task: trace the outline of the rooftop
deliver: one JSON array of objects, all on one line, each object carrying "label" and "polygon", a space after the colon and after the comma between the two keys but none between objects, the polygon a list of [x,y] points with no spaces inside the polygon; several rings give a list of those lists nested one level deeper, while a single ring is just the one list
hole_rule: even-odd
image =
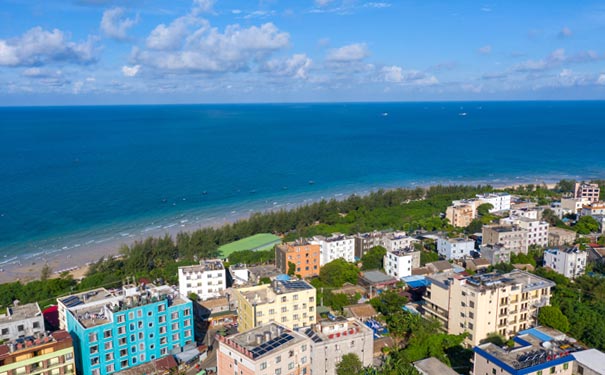
[{"label": "rooftop", "polygon": [[65,341],[71,342],[72,338],[66,331],[56,331],[50,334],[44,333],[35,334],[35,336],[31,336],[15,339],[0,346],[0,360],[10,354],[44,345],[52,344]]},{"label": "rooftop", "polygon": [[444,238],[442,239],[450,243],[474,243],[474,240],[460,237],[456,238]]},{"label": "rooftop", "polygon": [[605,374],[605,353],[602,352],[596,349],[587,349],[589,350],[579,351],[574,353],[573,356],[576,360],[579,363],[583,366],[589,368],[593,371],[599,374]]},{"label": "rooftop", "polygon": [[505,274],[493,273],[469,276],[465,277],[459,275],[437,274],[426,278],[444,288],[448,287],[454,277],[460,280],[464,280],[467,287],[474,288],[479,290],[494,289],[504,287],[509,285],[516,286],[520,285],[524,292],[531,291],[548,287],[554,287],[555,283],[551,281],[521,270],[515,270]]},{"label": "rooftop", "polygon": [[412,255],[412,253],[416,252],[420,253],[420,252],[411,247],[405,247],[407,248],[402,248],[395,250],[390,251],[387,253],[390,253],[396,256],[408,256]]},{"label": "rooftop", "polygon": [[115,295],[104,288],[99,288],[93,290],[87,291],[56,299],[61,303],[67,308],[69,309],[76,306],[95,302],[104,300]]},{"label": "rooftop", "polygon": [[476,353],[495,363],[505,370],[512,374],[526,373],[533,372],[559,364],[575,360],[570,354],[585,349],[577,344],[575,339],[567,337],[566,335],[558,331],[544,327],[536,327],[519,333],[513,340],[515,344],[512,348],[504,347],[500,347],[492,343],[483,344],[473,348]]},{"label": "rooftop", "polygon": [[342,338],[353,338],[359,334],[368,333],[370,329],[354,318],[334,317],[331,319],[321,319],[315,326],[303,329],[300,332],[307,336],[316,343],[329,341],[335,339],[339,340]]},{"label": "rooftop", "polygon": [[285,350],[308,339],[301,334],[288,329],[274,322],[269,323],[250,330],[227,337],[216,336],[219,341],[237,351],[254,360],[259,359],[273,352]]},{"label": "rooftop", "polygon": [[430,357],[425,359],[414,362],[413,364],[422,374],[431,375],[457,375],[458,373],[451,368],[440,361],[434,357]]},{"label": "rooftop", "polygon": [[201,260],[198,265],[185,266],[179,267],[179,271],[188,272],[204,272],[209,271],[224,270],[224,267],[222,261],[218,259],[208,259],[206,260]]},{"label": "rooftop", "polygon": [[259,304],[273,303],[277,295],[292,293],[298,292],[302,290],[315,290],[314,287],[304,280],[275,280],[270,284],[266,284],[258,286],[238,289],[240,293],[244,296],[244,298],[252,303]]},{"label": "rooftop", "polygon": [[367,271],[362,273],[362,278],[369,282],[369,283],[374,284],[389,282],[397,281],[397,279],[382,272],[377,270],[370,270],[372,271]]},{"label": "rooftop", "polygon": [[22,320],[40,316],[42,315],[41,311],[37,303],[29,303],[31,304],[19,305],[12,307],[8,307],[6,314],[0,315],[0,324]]},{"label": "rooftop", "polygon": [[367,318],[376,317],[377,313],[373,306],[368,303],[364,303],[362,304],[350,305],[343,308],[344,311],[348,311],[353,317],[362,318]]}]

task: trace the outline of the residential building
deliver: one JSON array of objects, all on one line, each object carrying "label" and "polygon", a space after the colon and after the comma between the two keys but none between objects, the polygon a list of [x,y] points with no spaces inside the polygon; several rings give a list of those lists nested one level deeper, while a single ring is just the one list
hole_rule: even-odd
[{"label": "residential building", "polygon": [[[379,289],[385,289],[393,286],[400,281],[396,278],[377,270],[369,270],[361,273],[359,280],[359,284],[367,288],[373,289],[375,291]],[[372,292],[369,298],[373,297]]]},{"label": "residential building", "polygon": [[355,318],[363,322],[371,319],[375,319],[378,315],[378,313],[371,304],[367,303],[359,303],[361,304],[351,305],[343,307],[343,313],[345,317]]},{"label": "residential building", "polygon": [[6,313],[0,315],[0,341],[9,341],[28,336],[33,336],[39,333],[45,333],[44,318],[38,304],[36,303],[30,303],[30,304],[11,306],[7,307]]},{"label": "residential building", "polygon": [[482,271],[482,272],[487,270],[491,264],[487,259],[482,258],[478,258],[474,259],[475,258],[467,260],[464,262],[466,263],[465,268],[471,271],[477,272],[478,271]]},{"label": "residential building", "polygon": [[346,236],[340,233],[333,233],[330,237],[320,236],[314,236],[309,242],[320,246],[320,267],[336,259],[341,258],[349,262],[355,262],[355,238],[352,236]]},{"label": "residential building", "polygon": [[500,244],[496,244],[494,245],[484,245],[480,246],[481,257],[489,261],[490,264],[494,265],[500,263],[510,263],[511,257],[511,251],[504,246]]},{"label": "residential building", "polygon": [[595,349],[587,349],[587,350],[575,352],[572,354],[575,360],[574,364],[573,373],[581,375],[605,375],[605,353]]},{"label": "residential building", "polygon": [[527,246],[534,245],[544,247],[548,245],[548,241],[549,223],[535,219],[530,218],[526,217],[519,217],[518,219],[517,226],[521,229],[527,231]]},{"label": "residential building", "polygon": [[587,262],[587,252],[574,247],[575,248],[568,248],[564,250],[556,249],[549,249],[544,251],[544,267],[549,267],[554,271],[565,276],[565,277],[573,279],[584,274]]},{"label": "residential building", "polygon": [[518,208],[512,209],[512,207],[509,213],[509,217],[518,217],[516,218],[522,217],[532,219],[538,219],[540,215],[539,214],[539,210],[536,208]]},{"label": "residential building", "polygon": [[386,274],[400,279],[401,277],[410,276],[413,268],[418,268],[420,265],[420,251],[416,251],[412,248],[406,248],[397,250],[387,251],[383,260],[383,266]]},{"label": "residential building", "polygon": [[253,375],[257,374],[268,375],[306,375],[311,373],[311,340],[306,336],[289,328],[274,322],[267,322],[258,327],[227,337],[218,336],[218,344],[217,365],[218,375]]},{"label": "residential building", "polygon": [[284,273],[273,265],[260,265],[258,266],[249,267],[248,270],[251,284],[254,285],[261,283],[261,280],[273,280],[279,275]]},{"label": "residential building", "polygon": [[359,233],[354,235],[355,245],[355,255],[354,253],[356,259],[361,259],[370,249],[374,247],[379,246],[385,247],[384,240],[386,233],[378,231],[372,231],[374,232],[363,233]]},{"label": "residential building", "polygon": [[472,251],[475,249],[475,241],[471,239],[461,238],[452,238],[442,237],[437,240],[437,249],[440,256],[448,260],[457,259],[461,259],[470,256]]},{"label": "residential building", "polygon": [[449,221],[450,224],[456,227],[467,227],[472,221],[476,216],[476,210],[474,204],[463,204],[449,206],[446,210],[446,217]]},{"label": "residential building", "polygon": [[74,339],[74,350],[76,354],[76,366],[78,373],[94,375],[109,374],[152,361],[170,354],[177,354],[190,347],[195,348],[193,328],[192,301],[181,297],[178,291],[170,287],[149,284],[140,286],[128,285],[109,297],[84,300],[76,295],[63,298],[62,302],[66,308],[66,322],[67,330]]},{"label": "residential building", "polygon": [[291,329],[303,327],[315,324],[316,314],[315,308],[316,304],[316,289],[307,282],[303,280],[286,281],[282,280],[275,280],[270,284],[265,284],[252,287],[234,289],[233,294],[238,306],[238,329],[240,333],[272,321],[277,322]]},{"label": "residential building", "polygon": [[495,273],[470,276],[466,277],[456,274],[436,274],[426,278],[429,283],[425,296],[424,314],[428,317],[432,317],[442,322],[444,330],[451,334],[470,333],[464,342],[469,346],[476,345],[491,333],[495,332],[507,338],[522,330],[529,328],[535,324],[538,308],[550,304],[551,288],[555,286],[554,282],[520,270],[515,270],[506,274]]},{"label": "residential building", "polygon": [[320,245],[312,243],[304,239],[299,239],[299,240],[276,246],[276,266],[282,273],[287,274],[289,269],[289,264],[292,263],[295,265],[295,274],[305,278],[319,275],[320,263]]},{"label": "residential building", "polygon": [[594,202],[594,203],[587,205],[583,205],[582,208],[580,212],[580,216],[600,216],[605,215],[605,202]]},{"label": "residential building", "polygon": [[115,301],[119,301],[120,297],[108,291],[104,288],[99,288],[92,290],[78,293],[57,299],[59,326],[60,330],[67,330],[67,309],[78,304],[98,303],[100,301],[104,301],[111,299]]},{"label": "residential building", "polygon": [[425,359],[413,362],[414,367],[416,368],[421,375],[458,375],[458,373],[435,357],[430,357]]},{"label": "residential building", "polygon": [[489,193],[485,194],[477,194],[476,197],[480,201],[477,205],[477,207],[482,204],[486,204],[487,203],[492,204],[493,208],[489,210],[490,213],[502,211],[510,210],[511,206],[511,195],[507,193]]},{"label": "residential building", "polygon": [[520,375],[541,375],[545,374],[568,375],[574,374],[573,367],[575,352],[582,349],[575,340],[558,331],[544,327],[538,327],[521,332],[513,339],[514,347],[500,346],[491,343],[487,343],[474,348],[473,375],[493,374]]},{"label": "residential building", "polygon": [[569,230],[564,229],[552,226],[554,227],[549,227],[548,238],[548,246],[559,247],[574,244],[577,234],[575,231]]},{"label": "residential building", "polygon": [[220,259],[211,259],[207,260],[201,260],[198,265],[178,267],[179,290],[182,296],[186,299],[192,293],[196,294],[202,300],[219,297],[224,292],[227,287],[227,280],[226,271]]},{"label": "residential building", "polygon": [[356,354],[359,358],[364,366],[368,366],[372,365],[374,337],[373,330],[354,318],[337,317],[333,319],[323,319],[319,321],[314,326],[298,331],[311,339],[310,345],[311,351],[311,373],[314,375],[336,375],[336,367],[344,355],[349,354]]},{"label": "residential building", "polygon": [[413,244],[420,241],[412,237],[407,236],[405,232],[393,232],[387,234],[384,239],[384,247],[389,251],[408,248],[413,247]]},{"label": "residential building", "polygon": [[232,286],[233,285],[239,286],[248,284],[251,281],[250,274],[248,267],[244,264],[238,264],[229,266],[229,273]]},{"label": "residential building", "polygon": [[71,375],[76,373],[74,358],[74,348],[72,344],[72,338],[66,331],[56,331],[51,334],[42,333],[38,332],[32,336],[15,340],[9,340],[0,345],[0,374],[50,374]]},{"label": "residential building", "polygon": [[528,250],[527,238],[528,232],[517,227],[504,225],[484,225],[482,229],[482,244],[489,245],[501,244],[513,253],[518,254],[520,253],[527,254]]},{"label": "residential building", "polygon": [[425,265],[427,269],[428,273],[449,273],[454,272],[454,266],[449,262],[445,260],[439,260],[441,261],[430,262]]},{"label": "residential building", "polygon": [[590,202],[595,202],[599,201],[600,191],[599,185],[592,183],[588,184],[582,183],[575,183],[575,190],[574,194],[575,198],[586,198]]},{"label": "residential building", "polygon": [[578,214],[582,208],[582,206],[589,204],[591,202],[586,198],[572,198],[561,198],[561,217],[567,214]]}]

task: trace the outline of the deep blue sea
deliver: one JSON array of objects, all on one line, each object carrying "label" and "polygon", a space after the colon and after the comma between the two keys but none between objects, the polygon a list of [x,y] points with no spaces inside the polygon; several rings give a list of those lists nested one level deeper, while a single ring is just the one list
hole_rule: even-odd
[{"label": "deep blue sea", "polygon": [[0,253],[11,254],[72,247],[105,240],[144,234],[149,231],[183,225],[191,220],[209,220],[254,210],[287,207],[322,196],[331,197],[383,187],[424,185],[433,183],[486,182],[493,183],[554,181],[563,177],[586,178],[605,177],[605,154],[602,137],[605,132],[605,102],[448,102],[429,103],[126,106],[0,108]]}]

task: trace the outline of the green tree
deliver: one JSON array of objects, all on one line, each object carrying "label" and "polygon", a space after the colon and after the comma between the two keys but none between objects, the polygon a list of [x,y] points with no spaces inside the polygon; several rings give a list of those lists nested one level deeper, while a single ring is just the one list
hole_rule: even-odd
[{"label": "green tree", "polygon": [[571,192],[569,193],[574,192],[575,188],[575,184],[576,182],[575,180],[567,179],[563,179],[559,181],[560,182],[556,185],[556,189],[560,192],[564,193]]},{"label": "green tree", "polygon": [[342,356],[341,360],[336,366],[336,375],[352,375],[360,373],[363,368],[363,365],[357,354],[353,353],[349,353]]},{"label": "green tree", "polygon": [[367,253],[363,255],[361,259],[362,265],[361,269],[364,270],[383,269],[383,261],[387,251],[383,246],[377,246],[370,249]]},{"label": "green tree", "polygon": [[475,233],[479,233],[482,231],[483,223],[481,219],[473,219],[470,223],[466,228],[465,231],[470,234]]},{"label": "green tree", "polygon": [[328,263],[321,267],[319,278],[325,285],[333,287],[340,287],[347,282],[354,284],[356,284],[358,280],[359,269],[354,264],[350,263],[340,257]]},{"label": "green tree", "polygon": [[47,264],[45,264],[41,270],[40,275],[40,279],[41,281],[45,281],[49,279],[51,277],[52,273],[52,268]]},{"label": "green tree", "polygon": [[562,312],[558,307],[552,306],[545,306],[539,309],[538,319],[539,323],[556,329],[562,332],[569,332],[570,326],[568,319]]},{"label": "green tree", "polygon": [[573,228],[577,233],[582,234],[588,234],[598,232],[599,228],[599,224],[593,217],[589,216],[582,216],[576,223]]},{"label": "green tree", "polygon": [[296,268],[296,264],[292,262],[288,262],[288,269],[287,274],[290,276],[294,276],[295,274]]},{"label": "green tree", "polygon": [[401,311],[403,306],[408,302],[407,298],[401,295],[396,291],[392,290],[388,290],[382,292],[376,297],[370,300],[370,304],[379,312],[385,316]]},{"label": "green tree", "polygon": [[495,207],[490,203],[485,203],[480,205],[479,205],[476,210],[479,215],[481,216],[485,216],[490,214],[490,212],[489,211]]}]

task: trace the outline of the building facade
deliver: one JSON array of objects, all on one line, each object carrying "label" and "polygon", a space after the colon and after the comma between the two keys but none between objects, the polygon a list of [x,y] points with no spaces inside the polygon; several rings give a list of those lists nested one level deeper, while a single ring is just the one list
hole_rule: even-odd
[{"label": "building facade", "polygon": [[211,260],[203,260],[197,265],[178,267],[179,290],[182,296],[186,299],[192,293],[196,294],[202,300],[219,297],[226,290],[226,271],[221,260],[217,259]]},{"label": "building facade", "polygon": [[309,242],[320,246],[320,267],[336,259],[341,258],[349,262],[355,262],[355,238],[352,236],[346,236],[339,233],[335,233],[328,237],[320,236],[314,236]]},{"label": "building facade", "polygon": [[414,243],[418,243],[420,241],[412,237],[407,236],[405,232],[393,232],[387,234],[384,239],[384,246],[388,251],[392,251],[396,250],[409,248],[413,247]]},{"label": "building facade", "polygon": [[501,244],[513,253],[518,254],[520,253],[527,254],[528,250],[527,238],[528,232],[519,228],[513,226],[499,225],[484,225],[482,229],[482,244],[487,245],[492,245]]},{"label": "building facade", "polygon": [[510,210],[511,206],[511,198],[510,194],[506,193],[491,193],[487,194],[477,194],[476,197],[480,201],[477,205],[477,207],[482,204],[489,203],[494,207],[488,211],[491,213],[502,211]]},{"label": "building facade", "polygon": [[475,246],[475,241],[470,239],[460,238],[439,238],[437,241],[437,248],[439,255],[443,257],[448,260],[464,258],[470,256]]},{"label": "building facade", "polygon": [[311,243],[305,239],[299,239],[299,240],[276,246],[276,266],[282,273],[287,274],[289,269],[289,264],[292,263],[295,265],[295,274],[305,278],[319,275],[320,265],[320,245]]},{"label": "building facade", "polygon": [[575,241],[577,235],[576,231],[568,230],[556,227],[550,227],[548,235],[548,246],[557,247],[568,245],[572,245]]},{"label": "building facade", "polygon": [[476,216],[475,204],[460,204],[447,207],[446,212],[446,218],[449,220],[450,224],[456,227],[467,227],[472,221]]},{"label": "building facade", "polygon": [[71,337],[66,331],[56,331],[49,335],[45,333],[38,333],[25,339],[21,339],[17,341],[10,341],[0,345],[0,374],[33,374],[66,375],[76,374],[76,369],[74,359],[74,350]]},{"label": "building facade", "polygon": [[0,315],[0,341],[8,341],[29,336],[33,336],[37,334],[45,332],[44,319],[41,311],[37,303],[30,303],[30,304],[11,306],[7,307],[5,314]]},{"label": "building facade", "polygon": [[310,348],[311,340],[304,335],[279,324],[271,322],[250,330],[227,337],[218,336],[217,367],[218,375],[307,375],[311,373],[311,357]]},{"label": "building facade", "polygon": [[426,303],[424,307],[425,315],[429,317],[433,317],[442,322],[444,330],[451,334],[470,333],[464,342],[470,346],[476,345],[491,333],[495,332],[507,338],[511,337],[517,332],[533,326],[536,322],[537,312],[539,308],[550,304],[551,289],[555,283],[523,271],[515,270],[509,273],[501,275],[496,273],[466,277],[454,274],[438,274],[426,277],[429,284],[424,299]]},{"label": "building facade", "polygon": [[420,251],[409,248],[391,251],[387,251],[383,260],[383,266],[386,274],[398,278],[409,276],[412,274],[412,269],[420,267]]},{"label": "building facade", "polygon": [[384,242],[384,238],[387,234],[383,232],[376,231],[372,232],[364,233],[359,233],[354,235],[355,243],[355,258],[360,259],[372,248],[378,246],[385,247]]},{"label": "building facade", "polygon": [[534,245],[544,247],[548,246],[549,223],[535,219],[526,217],[519,217],[517,225],[521,229],[527,231],[527,246]]},{"label": "building facade", "polygon": [[591,202],[595,202],[599,201],[600,191],[599,185],[591,183],[589,184],[579,183],[575,183],[575,189],[574,196],[577,198],[584,198]]},{"label": "building facade", "polygon": [[357,355],[364,366],[369,366],[372,364],[373,354],[374,335],[372,330],[358,320],[353,318],[337,317],[333,319],[325,319],[320,321],[315,325],[309,328],[299,331],[310,338],[311,356],[311,370],[313,375],[336,375],[336,367],[344,355],[353,353]]},{"label": "building facade", "polygon": [[275,280],[271,284],[267,284],[244,288],[234,289],[233,294],[238,306],[238,329],[240,333],[273,321],[291,329],[295,329],[315,324],[316,314],[316,289],[304,280],[287,281]]},{"label": "building facade", "polygon": [[544,251],[544,267],[549,267],[554,271],[565,276],[565,277],[573,279],[584,274],[587,262],[587,252],[580,250],[577,248],[569,248],[564,250],[556,249],[549,249]]},{"label": "building facade", "polygon": [[77,297],[65,300],[67,330],[74,339],[74,348],[76,355],[76,366],[79,373],[93,375],[110,374],[154,360],[170,354],[176,354],[191,346],[195,347],[194,343],[192,302],[181,298],[177,291],[167,286],[127,286],[114,296],[106,299],[84,301]]},{"label": "building facade", "polygon": [[502,245],[497,244],[495,245],[484,245],[480,246],[481,257],[489,261],[490,264],[494,265],[500,263],[504,263],[508,264],[511,260],[511,251]]}]

